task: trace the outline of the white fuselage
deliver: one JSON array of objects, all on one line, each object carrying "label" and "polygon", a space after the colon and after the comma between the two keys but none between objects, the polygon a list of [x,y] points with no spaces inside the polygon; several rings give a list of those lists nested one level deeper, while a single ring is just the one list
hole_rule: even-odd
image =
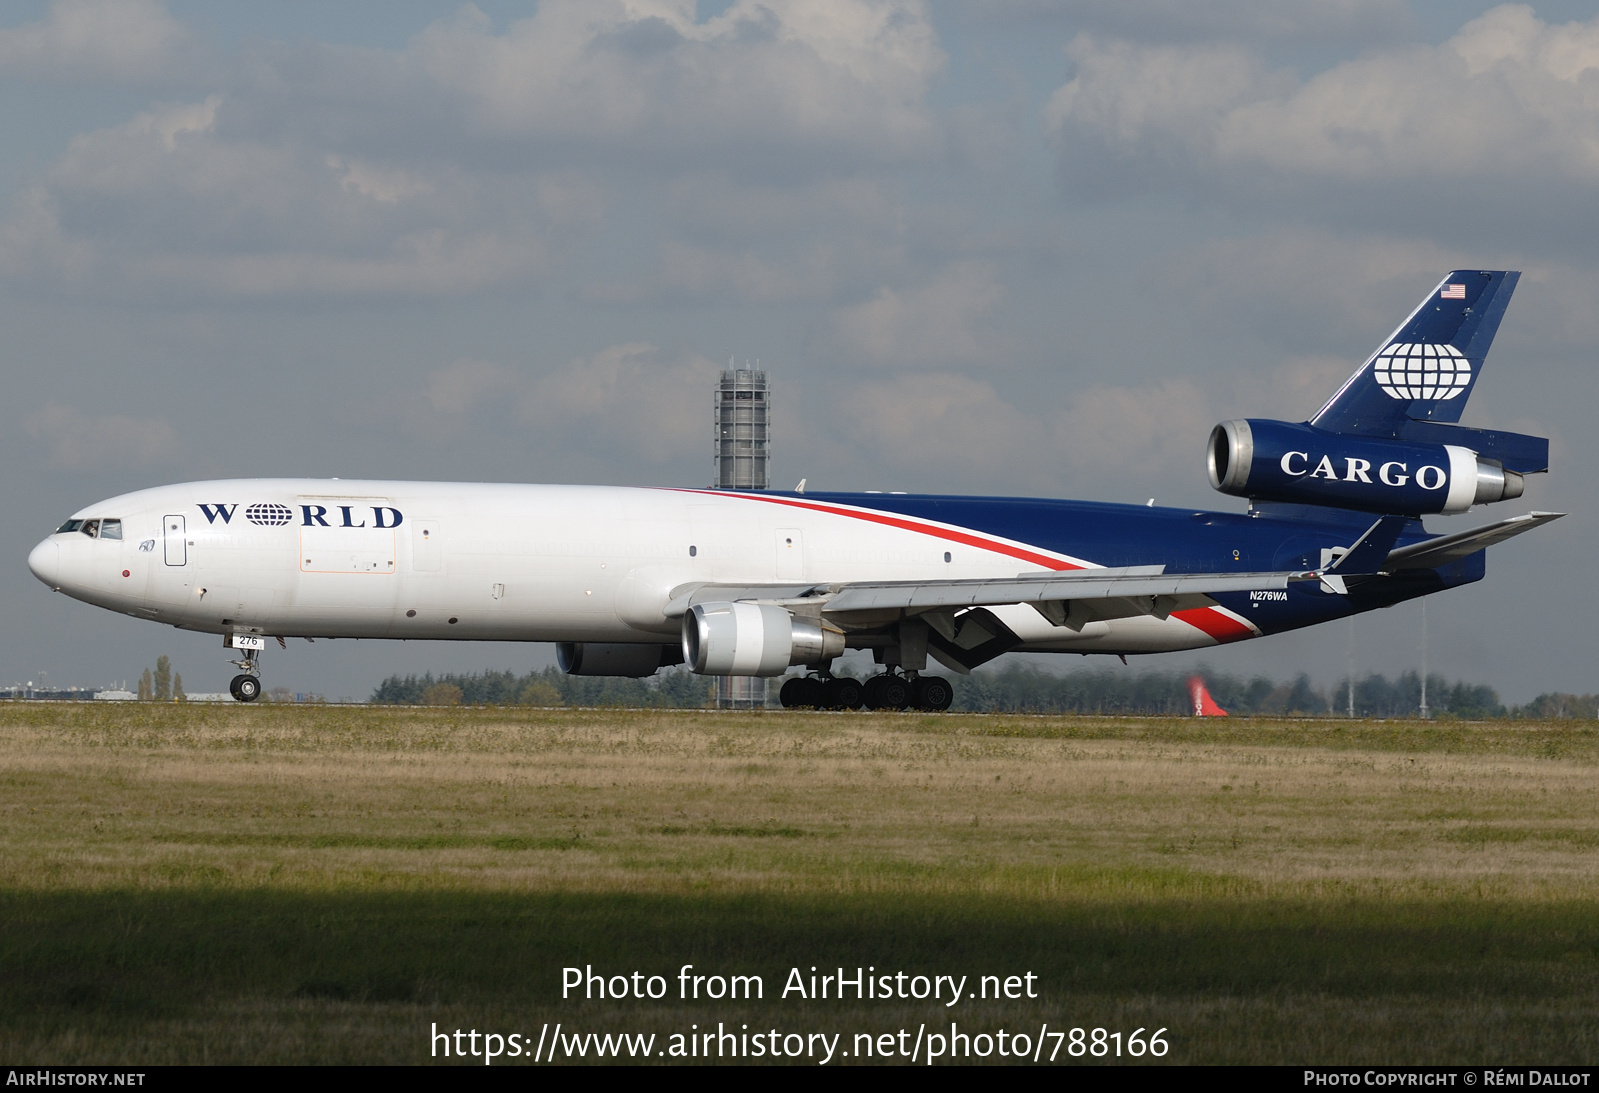
[{"label": "white fuselage", "polygon": [[[120,521],[121,539],[91,538],[75,530],[54,533],[32,551],[29,566],[44,583],[84,602],[187,629],[227,634],[358,638],[676,643],[681,620],[666,615],[667,604],[684,589],[704,583],[758,585],[1001,577],[1095,563],[923,520],[889,519],[871,510],[809,503],[802,495],[757,495],[651,488],[322,480],[258,479],[187,483],[134,492],[88,506],[73,519]],[[1030,648],[1042,651],[1161,651],[1215,645],[1211,635],[1176,618],[1143,617],[1087,624],[1080,633],[1051,625],[1029,606],[995,609]]]}]

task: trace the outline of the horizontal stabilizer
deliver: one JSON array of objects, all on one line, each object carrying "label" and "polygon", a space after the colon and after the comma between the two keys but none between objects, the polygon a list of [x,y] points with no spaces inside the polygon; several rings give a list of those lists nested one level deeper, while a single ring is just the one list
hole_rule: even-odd
[{"label": "horizontal stabilizer", "polygon": [[1562,517],[1565,513],[1533,512],[1494,524],[1405,546],[1390,552],[1382,567],[1386,571],[1433,569],[1464,557]]}]

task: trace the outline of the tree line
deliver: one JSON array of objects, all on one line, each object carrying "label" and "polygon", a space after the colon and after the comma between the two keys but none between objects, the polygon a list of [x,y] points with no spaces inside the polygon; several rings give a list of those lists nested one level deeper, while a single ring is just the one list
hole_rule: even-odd
[{"label": "tree line", "polygon": [[138,685],[137,698],[141,701],[184,701],[187,697],[183,686],[181,674],[174,674],[169,657],[162,655],[157,658],[154,671],[147,667],[143,672]]},{"label": "tree line", "polygon": [[[1305,673],[1286,683],[1259,676],[1248,678],[1208,670],[1132,672],[1104,669],[1058,675],[1031,665],[1014,663],[995,670],[980,670],[957,682],[954,710],[968,712],[1021,712],[1106,715],[1185,715],[1192,711],[1187,679],[1198,673],[1219,705],[1234,715],[1336,717],[1349,715],[1350,679],[1319,689]],[[409,705],[493,705],[703,708],[712,705],[712,679],[671,668],[648,679],[570,676],[550,667],[520,675],[510,671],[389,676],[374,690],[370,702]],[[1491,718],[1599,718],[1599,695],[1549,693],[1521,707],[1506,707],[1492,686],[1428,674],[1427,699],[1430,715],[1471,720]],[[1416,717],[1421,703],[1421,677],[1410,671],[1391,679],[1377,672],[1353,679],[1353,708],[1356,717]],[[775,696],[778,680],[768,688]]]},{"label": "tree line", "polygon": [[553,666],[521,676],[509,671],[460,674],[391,676],[382,681],[369,700],[374,703],[409,705],[464,705],[603,706],[673,708],[701,708],[711,705],[712,679],[680,670],[668,670],[646,680],[618,677],[584,677],[567,675]]}]

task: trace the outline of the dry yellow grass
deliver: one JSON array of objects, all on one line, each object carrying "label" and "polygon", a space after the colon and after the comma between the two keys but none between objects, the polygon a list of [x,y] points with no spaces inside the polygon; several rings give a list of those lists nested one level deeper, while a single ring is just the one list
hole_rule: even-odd
[{"label": "dry yellow grass", "polygon": [[[1496,1061],[1591,1061],[1592,1012],[1598,1007],[1599,748],[1594,724],[1454,726],[690,712],[93,706],[0,705],[0,892],[7,921],[0,957],[11,969],[0,1047],[9,1059],[424,1059],[424,1023],[587,1019],[597,1028],[677,1019],[658,1005],[575,1010],[554,996],[561,965],[588,960],[665,971],[688,959],[782,970],[801,959],[870,963],[883,955],[976,973],[1024,964],[1046,970],[1049,1002],[983,1017],[1181,1025],[1181,1060],[1452,1060],[1473,1049]],[[927,1018],[926,1011],[834,1008],[829,1025]],[[183,941],[202,939],[229,957],[199,960]],[[526,964],[525,974],[505,978],[503,952]],[[450,936],[481,933],[469,956]]]},{"label": "dry yellow grass", "polygon": [[[765,891],[774,886],[963,889],[979,874],[1021,868],[1049,895],[1047,867],[1064,863],[1183,869],[1230,881],[1230,891],[1276,897],[1326,888],[1352,893],[1591,898],[1599,881],[1599,787],[1592,758],[1157,741],[1124,738],[1063,740],[996,736],[986,719],[942,718],[931,732],[924,719],[492,710],[348,715],[313,709],[128,709],[52,708],[31,724],[0,723],[0,815],[5,816],[0,886],[124,887],[180,883],[188,866],[219,870],[212,883],[314,885],[460,877],[475,886],[647,890],[693,880]],[[1152,723],[1103,722],[1107,735]],[[717,852],[732,838],[741,846],[732,864]],[[825,879],[813,875],[818,855],[832,863]]]}]

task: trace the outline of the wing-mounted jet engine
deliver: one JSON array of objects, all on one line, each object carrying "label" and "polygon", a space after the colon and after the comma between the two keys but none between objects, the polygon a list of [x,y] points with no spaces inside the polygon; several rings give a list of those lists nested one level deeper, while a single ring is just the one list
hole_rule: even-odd
[{"label": "wing-mounted jet engine", "polygon": [[1478,376],[1519,276],[1516,272],[1456,271],[1450,273],[1308,423],[1252,419],[1221,422],[1211,432],[1206,462],[1212,487],[1222,492],[1259,501],[1305,504],[1384,514],[1459,514],[1477,505],[1521,497],[1525,475],[1548,471],[1548,439],[1506,432],[1460,427],[1457,422]]}]

